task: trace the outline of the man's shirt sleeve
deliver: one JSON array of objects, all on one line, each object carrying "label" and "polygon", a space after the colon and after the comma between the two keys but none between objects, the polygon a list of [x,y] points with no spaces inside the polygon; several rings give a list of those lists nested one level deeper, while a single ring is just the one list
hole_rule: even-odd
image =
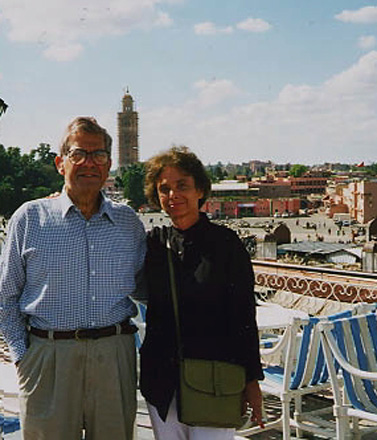
[{"label": "man's shirt sleeve", "polygon": [[145,275],[144,266],[146,250],[146,235],[145,231],[144,226],[140,220],[138,219],[137,229],[139,238],[139,248],[137,261],[136,268],[135,280],[136,284],[136,289],[131,295],[132,298],[143,303],[147,302],[148,293],[147,291]]},{"label": "man's shirt sleeve", "polygon": [[136,273],[137,273],[143,268],[144,264],[145,257],[146,251],[146,235],[145,231],[144,226],[140,219],[137,216],[137,222],[136,227],[139,241],[138,248],[138,255],[136,267]]},{"label": "man's shirt sleeve", "polygon": [[22,254],[23,240],[23,236],[25,229],[25,216],[14,215],[9,224],[7,240],[0,258],[0,329],[9,347],[12,358],[15,362],[19,361],[23,356],[27,349],[26,342],[27,336],[25,319],[20,312],[19,301],[25,282],[25,271],[24,260]]}]

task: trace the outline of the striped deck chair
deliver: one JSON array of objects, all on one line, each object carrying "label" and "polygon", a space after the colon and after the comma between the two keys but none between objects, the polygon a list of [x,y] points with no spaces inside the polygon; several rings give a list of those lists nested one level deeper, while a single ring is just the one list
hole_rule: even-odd
[{"label": "striped deck chair", "polygon": [[[291,439],[291,428],[296,428],[296,436],[301,438],[303,431],[325,436],[332,437],[335,433],[334,423],[324,419],[322,414],[332,412],[332,405],[313,411],[303,411],[302,400],[303,396],[324,391],[331,388],[323,350],[321,345],[319,329],[317,324],[321,321],[327,319],[335,320],[343,317],[352,316],[352,312],[348,310],[325,318],[310,318],[306,319],[294,318],[292,323],[288,325],[280,341],[272,349],[261,349],[261,354],[265,360],[268,355],[275,359],[278,352],[282,353],[283,365],[267,365],[264,369],[265,379],[259,383],[263,394],[273,395],[279,398],[281,403],[281,417],[275,421],[266,422],[264,430],[258,426],[242,428],[238,431],[239,435],[249,436],[265,430],[276,429],[282,430],[284,440]],[[294,405],[294,411],[292,416],[290,408],[292,402]]]},{"label": "striped deck chair", "polygon": [[136,302],[136,305],[138,309],[138,315],[134,318],[133,319],[134,322],[137,326],[139,330],[135,335],[135,340],[136,346],[138,350],[140,349],[145,335],[146,317],[146,306],[140,302]]},{"label": "striped deck chair", "polygon": [[260,348],[263,349],[268,349],[273,347],[280,341],[281,337],[280,335],[271,333],[272,334],[267,333],[263,333],[260,338],[259,343]]},{"label": "striped deck chair", "polygon": [[[355,316],[330,323],[322,323],[320,327],[322,340],[334,394],[334,414],[336,418],[336,440],[359,439],[361,434],[358,421],[362,419],[372,422],[372,426],[363,429],[363,434],[368,431],[376,432],[377,439],[377,317],[375,313],[364,315]],[[333,362],[339,363],[344,381],[344,395],[339,385],[338,376]],[[350,424],[350,418],[353,422],[352,430]]]},{"label": "striped deck chair", "polygon": [[14,417],[5,417],[4,415],[0,415],[0,436],[1,440],[3,440],[4,436],[4,435],[12,433],[17,431],[20,430],[20,423],[18,418]]},{"label": "striped deck chair", "polygon": [[[6,370],[9,369],[15,372],[11,364],[7,362],[0,361],[0,439],[2,440],[6,434],[11,434],[20,430],[18,398],[18,389],[14,389],[14,381],[17,379],[8,375]],[[12,404],[8,404],[11,400]]]},{"label": "striped deck chair", "polygon": [[362,315],[370,313],[375,313],[377,309],[377,303],[373,303],[359,302],[361,303],[357,303],[353,306],[352,313],[354,315]]}]

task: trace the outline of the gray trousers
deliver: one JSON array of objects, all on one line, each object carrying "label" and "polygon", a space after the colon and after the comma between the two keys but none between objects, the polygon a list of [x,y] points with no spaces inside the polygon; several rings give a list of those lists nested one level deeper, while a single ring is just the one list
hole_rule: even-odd
[{"label": "gray trousers", "polygon": [[17,367],[20,387],[21,425],[24,440],[78,440],[82,438],[82,430],[84,427],[87,440],[132,440],[136,411],[136,359],[134,335],[116,335],[95,340],[49,340],[30,335],[30,346],[26,354]]}]

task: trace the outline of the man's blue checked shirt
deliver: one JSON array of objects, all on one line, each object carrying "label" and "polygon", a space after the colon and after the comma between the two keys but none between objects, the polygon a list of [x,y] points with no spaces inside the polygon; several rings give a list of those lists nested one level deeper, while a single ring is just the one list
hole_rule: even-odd
[{"label": "man's blue checked shirt", "polygon": [[136,315],[136,307],[128,296],[134,292],[136,286],[135,276],[141,270],[144,260],[146,243],[144,227],[132,209],[103,197],[100,209],[90,220],[86,220],[64,191],[58,198],[44,199],[28,202],[17,210],[10,221],[6,245],[3,249],[0,262],[0,330],[9,346],[14,361],[20,360],[26,352],[27,344],[26,324],[42,329],[53,330],[72,330],[80,328],[98,328],[120,322],[126,318]]}]

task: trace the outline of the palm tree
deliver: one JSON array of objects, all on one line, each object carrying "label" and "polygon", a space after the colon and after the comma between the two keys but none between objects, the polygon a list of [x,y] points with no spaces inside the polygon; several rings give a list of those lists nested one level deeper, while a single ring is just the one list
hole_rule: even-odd
[{"label": "palm tree", "polygon": [[8,106],[3,99],[0,98],[0,116],[2,116],[6,111],[8,107]]}]

